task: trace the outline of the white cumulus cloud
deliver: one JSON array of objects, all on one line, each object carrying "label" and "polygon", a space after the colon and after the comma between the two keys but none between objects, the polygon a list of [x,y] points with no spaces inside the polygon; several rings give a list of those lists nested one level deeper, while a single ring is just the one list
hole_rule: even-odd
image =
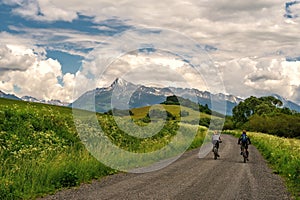
[{"label": "white cumulus cloud", "polygon": [[[67,74],[63,75],[61,69],[61,64],[56,60],[50,59],[41,59],[30,49],[24,49],[24,47],[10,46],[1,46],[0,51],[1,57],[0,61],[1,69],[0,77],[2,81],[0,83],[0,90],[10,93],[14,93],[20,97],[26,95],[30,95],[34,97],[47,100],[54,99],[58,99],[70,102],[73,98],[73,88],[74,76]],[[57,79],[62,78],[64,86],[61,85]]]}]

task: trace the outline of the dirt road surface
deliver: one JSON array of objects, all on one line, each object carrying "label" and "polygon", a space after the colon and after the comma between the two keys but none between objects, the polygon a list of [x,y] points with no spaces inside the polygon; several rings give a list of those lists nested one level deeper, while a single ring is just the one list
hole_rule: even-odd
[{"label": "dirt road surface", "polygon": [[198,156],[199,149],[186,152],[182,157],[167,167],[157,171],[142,174],[126,173],[122,173],[106,177],[98,181],[94,181],[90,184],[84,184],[77,188],[60,191],[57,194],[45,197],[43,200],[58,200],[62,199],[83,200],[104,200],[120,199],[125,200],[156,199],[205,200],[209,199],[240,200],[280,200],[291,199],[285,187],[282,179],[268,168],[266,162],[255,147],[251,145],[249,146],[250,158],[248,163],[243,163],[237,143],[237,139],[228,135],[222,135],[223,143],[220,144],[220,157],[217,161],[213,159],[213,152],[209,153],[206,157],[199,159]]}]

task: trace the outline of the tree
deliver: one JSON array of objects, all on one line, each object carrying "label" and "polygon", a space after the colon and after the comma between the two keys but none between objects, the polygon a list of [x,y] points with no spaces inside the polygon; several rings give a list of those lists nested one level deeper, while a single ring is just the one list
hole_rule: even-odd
[{"label": "tree", "polygon": [[260,104],[255,107],[255,113],[259,115],[267,114],[271,113],[273,108],[268,104],[263,102],[263,103]]},{"label": "tree", "polygon": [[267,97],[260,97],[262,98],[251,97],[240,103],[233,109],[233,114],[232,118],[234,123],[235,128],[241,128],[246,129],[250,131],[255,131],[262,132],[274,135],[286,137],[300,137],[300,113],[295,113],[288,108],[282,106],[282,102],[274,97],[269,96]]},{"label": "tree", "polygon": [[[282,102],[278,99],[272,96],[262,97],[258,98],[253,96],[251,96],[238,104],[237,106],[233,108],[233,121],[237,124],[243,124],[248,121],[251,116],[255,114],[262,115],[268,115],[272,113],[278,113],[282,112],[280,108],[278,107],[282,106]],[[286,108],[283,112],[287,112]]]}]

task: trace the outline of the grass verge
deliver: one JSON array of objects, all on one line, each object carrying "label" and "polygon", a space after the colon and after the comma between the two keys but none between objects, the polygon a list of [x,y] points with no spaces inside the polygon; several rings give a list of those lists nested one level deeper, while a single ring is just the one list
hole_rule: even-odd
[{"label": "grass verge", "polygon": [[[263,156],[268,162],[274,173],[278,174],[283,177],[286,182],[288,190],[289,190],[295,199],[300,200],[300,139],[292,139],[284,138],[266,134],[254,132],[248,132],[248,134],[251,139],[252,144],[256,146]],[[241,131],[224,131],[223,134],[230,134],[238,137],[241,135]]]}]

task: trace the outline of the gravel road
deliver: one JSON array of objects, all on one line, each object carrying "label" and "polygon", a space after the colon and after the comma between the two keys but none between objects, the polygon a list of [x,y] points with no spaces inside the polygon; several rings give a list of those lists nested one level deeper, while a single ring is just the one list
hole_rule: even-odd
[{"label": "gravel road", "polygon": [[243,163],[240,154],[236,138],[228,135],[222,135],[223,143],[220,144],[220,158],[214,161],[212,151],[204,158],[199,159],[198,156],[199,149],[186,152],[181,158],[167,167],[157,171],[142,174],[126,173],[122,173],[106,177],[98,181],[94,181],[90,184],[82,184],[79,188],[64,190],[59,192],[54,195],[48,196],[39,200],[70,199],[80,200],[125,199],[131,200],[146,199],[178,199],[187,200],[191,199],[195,200],[218,199],[232,200],[230,199],[243,200],[253,199],[256,200],[277,200],[291,199],[280,177],[272,172],[267,166],[266,162],[255,147],[251,145],[249,146],[250,158],[248,163]]}]

